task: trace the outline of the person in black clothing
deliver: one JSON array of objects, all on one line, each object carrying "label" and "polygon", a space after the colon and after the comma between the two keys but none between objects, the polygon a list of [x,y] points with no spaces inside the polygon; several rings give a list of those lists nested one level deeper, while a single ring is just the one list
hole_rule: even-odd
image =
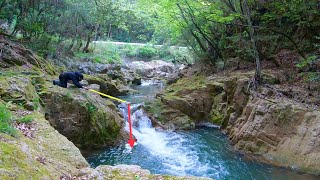
[{"label": "person in black clothing", "polygon": [[82,84],[78,82],[82,80],[83,80],[83,75],[81,73],[77,72],[64,72],[59,75],[59,80],[55,80],[53,81],[53,85],[57,85],[61,87],[67,88],[67,82],[71,80],[75,86],[79,87],[77,88],[81,88],[88,89],[82,85]]}]

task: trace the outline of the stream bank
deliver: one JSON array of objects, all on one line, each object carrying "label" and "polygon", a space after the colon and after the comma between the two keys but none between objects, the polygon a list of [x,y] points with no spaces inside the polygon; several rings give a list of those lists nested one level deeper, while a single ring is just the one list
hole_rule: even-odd
[{"label": "stream bank", "polygon": [[[219,130],[219,126],[215,126],[210,123],[205,123],[206,126],[197,126],[195,129],[186,131],[182,130],[170,131],[164,130],[160,128],[155,128],[151,120],[142,108],[146,101],[152,102],[153,100],[147,97],[153,97],[164,87],[158,84],[143,83],[142,86],[132,87],[139,90],[140,94],[131,95],[122,97],[128,101],[132,102],[132,111],[133,133],[137,139],[137,143],[132,150],[128,145],[124,142],[116,146],[106,148],[103,150],[89,154],[86,158],[92,167],[103,165],[131,164],[140,166],[151,171],[152,173],[178,175],[178,176],[185,175],[208,177],[215,179],[292,179],[314,180],[319,177],[305,174],[303,175],[285,168],[281,168],[258,162],[256,157],[246,155],[237,151],[232,145],[228,137]],[[127,115],[127,110],[125,105],[118,106],[124,117]]]},{"label": "stream bank", "polygon": [[[282,79],[287,70],[263,70],[264,85],[254,92],[250,91],[248,86],[255,71],[247,72],[237,71],[225,74],[218,74],[206,76],[198,74],[179,79],[177,82],[166,87],[165,91],[157,95],[156,100],[145,109],[161,122],[162,126],[172,130],[187,129],[192,129],[198,124],[205,122],[209,122],[221,126],[221,130],[227,134],[232,145],[238,150],[250,154],[257,155],[269,163],[275,165],[289,168],[301,172],[320,175],[320,125],[320,108],[309,103],[319,101],[319,91],[309,92],[300,88],[294,89],[285,88],[281,86],[285,81]],[[295,94],[300,94],[301,99],[307,99],[303,102],[296,99],[291,99],[284,94]]]}]

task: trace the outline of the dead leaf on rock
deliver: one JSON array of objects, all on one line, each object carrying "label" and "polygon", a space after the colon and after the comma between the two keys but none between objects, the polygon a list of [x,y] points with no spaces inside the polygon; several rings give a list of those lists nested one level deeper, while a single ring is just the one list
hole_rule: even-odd
[{"label": "dead leaf on rock", "polygon": [[36,160],[41,163],[45,165],[46,158],[42,157],[36,157]]},{"label": "dead leaf on rock", "polygon": [[36,125],[33,123],[20,123],[16,122],[15,125],[15,127],[21,131],[23,135],[31,139],[33,139],[35,137],[35,133],[37,129],[34,126]]}]

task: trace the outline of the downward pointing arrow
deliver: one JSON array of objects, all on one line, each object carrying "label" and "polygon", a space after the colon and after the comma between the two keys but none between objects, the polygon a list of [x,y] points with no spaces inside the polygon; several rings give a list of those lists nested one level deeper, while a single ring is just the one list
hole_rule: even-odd
[{"label": "downward pointing arrow", "polygon": [[133,148],[134,144],[136,141],[137,140],[133,139],[132,134],[132,127],[131,118],[130,107],[130,103],[128,103],[128,118],[129,126],[130,140],[129,138],[128,142],[131,148]]}]

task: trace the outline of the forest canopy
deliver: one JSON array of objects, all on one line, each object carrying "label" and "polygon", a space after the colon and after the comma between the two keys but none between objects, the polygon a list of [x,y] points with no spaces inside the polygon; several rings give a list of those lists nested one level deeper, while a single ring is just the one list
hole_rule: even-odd
[{"label": "forest canopy", "polygon": [[199,59],[217,66],[221,63],[225,66],[229,58],[238,58],[242,60],[251,62],[264,61],[271,62],[279,66],[279,62],[275,60],[275,55],[282,50],[289,50],[298,54],[302,59],[299,66],[305,66],[314,63],[318,58],[314,57],[319,53],[320,5],[319,0],[209,0],[84,0],[0,0],[0,24],[2,33],[29,43],[32,48],[44,53],[53,53],[62,48],[67,51],[78,51],[89,52],[90,43],[95,40],[105,40],[159,44],[178,45],[189,47]]}]

